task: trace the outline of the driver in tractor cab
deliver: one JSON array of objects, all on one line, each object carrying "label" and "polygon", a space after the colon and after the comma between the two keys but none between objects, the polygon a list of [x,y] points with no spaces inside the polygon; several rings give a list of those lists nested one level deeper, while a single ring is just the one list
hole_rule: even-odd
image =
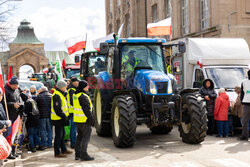
[{"label": "driver in tractor cab", "polygon": [[127,73],[128,72],[133,72],[135,67],[141,62],[141,60],[137,58],[134,54],[136,51],[132,50],[128,53],[128,56],[124,56],[122,59],[122,63],[125,65]]},{"label": "driver in tractor cab", "polygon": [[99,57],[95,63],[96,72],[94,73],[98,74],[100,72],[105,70],[105,65],[104,61],[100,60],[102,59],[100,58]]},{"label": "driver in tractor cab", "polygon": [[167,56],[166,59],[166,65],[167,73],[171,73],[172,75],[172,73],[170,65],[170,56]]}]

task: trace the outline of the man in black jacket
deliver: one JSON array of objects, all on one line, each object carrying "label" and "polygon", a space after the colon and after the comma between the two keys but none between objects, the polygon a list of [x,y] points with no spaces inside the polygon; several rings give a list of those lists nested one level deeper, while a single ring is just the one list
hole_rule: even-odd
[{"label": "man in black jacket", "polygon": [[206,103],[207,112],[208,124],[208,128],[207,133],[208,135],[212,135],[214,132],[215,125],[214,118],[214,112],[215,100],[217,96],[217,95],[214,89],[214,84],[212,80],[211,79],[207,79],[203,81],[203,86],[200,90],[200,92],[201,96],[205,99]]},{"label": "man in black jacket", "polygon": [[67,150],[64,140],[65,133],[64,126],[66,126],[69,124],[68,121],[68,117],[69,115],[68,110],[67,101],[65,97],[66,96],[67,84],[65,81],[61,80],[60,79],[57,83],[57,88],[53,94],[52,96],[51,105],[51,115],[52,125],[56,126],[55,127],[55,131],[54,148],[54,153],[55,157],[60,158],[66,157],[66,154],[71,154],[72,152]]},{"label": "man in black jacket", "polygon": [[75,160],[87,161],[94,160],[94,158],[89,156],[87,152],[87,149],[88,145],[91,135],[91,130],[92,132],[91,126],[94,126],[94,119],[92,115],[92,110],[93,108],[92,103],[89,97],[86,93],[87,92],[88,92],[89,87],[87,82],[85,81],[80,81],[74,99],[74,122],[76,122],[77,130],[77,138],[75,146]]},{"label": "man in black jacket", "polygon": [[75,77],[72,77],[70,81],[71,81],[69,86],[68,87],[67,95],[67,99],[70,117],[70,144],[71,148],[75,148],[76,136],[76,132],[77,130],[76,125],[73,121],[73,95],[74,95],[79,84],[79,80]]},{"label": "man in black jacket", "polygon": [[51,99],[52,95],[49,92],[47,88],[48,87],[43,86],[39,95],[37,96],[36,100],[39,111],[40,117],[39,121],[40,129],[41,141],[43,146],[49,148],[53,147],[52,146],[52,126],[50,117],[51,113]]},{"label": "man in black jacket", "polygon": [[[8,83],[4,86],[6,98],[8,111],[9,115],[9,119],[11,120],[12,124],[17,118],[20,113],[21,115],[21,108],[23,108],[24,104],[21,104],[21,100],[20,93],[18,89],[18,81],[17,77],[13,76]],[[15,152],[15,148],[13,145],[12,150],[12,152],[8,158],[9,159],[15,159],[15,155],[14,157]],[[12,144],[10,135],[6,138],[10,145]],[[11,131],[12,127],[8,128],[8,130],[11,134]],[[4,106],[4,99],[2,102]]]}]

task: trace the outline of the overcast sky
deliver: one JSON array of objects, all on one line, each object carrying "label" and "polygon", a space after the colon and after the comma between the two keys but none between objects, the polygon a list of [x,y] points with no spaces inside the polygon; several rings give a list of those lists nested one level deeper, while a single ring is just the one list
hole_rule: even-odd
[{"label": "overcast sky", "polygon": [[105,5],[104,0],[24,0],[18,3],[18,10],[16,10],[11,18],[11,23],[13,24],[13,28],[16,29],[22,20],[26,19],[30,21],[35,30],[36,35],[38,39],[45,43],[45,51],[56,50],[67,50],[64,44],[65,40],[73,37],[82,36],[86,33],[94,39],[100,37],[105,36]]}]

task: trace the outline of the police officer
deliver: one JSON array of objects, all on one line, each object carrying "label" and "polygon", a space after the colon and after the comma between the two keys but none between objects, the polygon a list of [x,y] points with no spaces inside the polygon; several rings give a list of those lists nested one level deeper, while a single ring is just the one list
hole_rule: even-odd
[{"label": "police officer", "polygon": [[67,101],[65,97],[66,96],[67,88],[67,84],[65,81],[61,80],[60,79],[57,83],[57,87],[52,96],[51,103],[51,115],[52,125],[56,126],[55,127],[54,149],[54,156],[58,158],[66,157],[66,154],[71,154],[72,152],[67,150],[64,140],[65,133],[64,126],[67,125],[68,125],[68,118],[69,114],[68,110]]},{"label": "police officer", "polygon": [[75,148],[76,136],[76,125],[73,121],[73,95],[74,95],[79,84],[79,82],[78,78],[74,77],[72,77],[70,81],[71,81],[69,87],[68,85],[67,96],[67,101],[69,114],[70,120],[69,118],[70,124],[70,144],[71,148]]},{"label": "police officer", "polygon": [[243,109],[242,122],[242,136],[238,139],[243,140],[248,140],[249,134],[248,126],[250,118],[250,69],[248,72],[248,79],[244,80],[241,85],[241,94],[240,98],[243,105]]},{"label": "police officer", "polygon": [[94,126],[94,119],[92,115],[92,111],[93,107],[90,98],[86,93],[87,92],[88,92],[89,87],[87,82],[85,81],[80,81],[75,95],[73,100],[74,110],[74,122],[76,123],[77,129],[77,138],[75,146],[75,160],[87,161],[94,160],[94,158],[89,156],[87,152],[87,147],[90,139],[92,128],[91,130],[91,126]]}]

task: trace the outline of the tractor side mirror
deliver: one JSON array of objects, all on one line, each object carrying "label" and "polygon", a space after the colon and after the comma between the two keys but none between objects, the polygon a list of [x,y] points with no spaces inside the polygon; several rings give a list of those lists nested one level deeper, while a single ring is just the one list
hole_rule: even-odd
[{"label": "tractor side mirror", "polygon": [[100,43],[100,54],[102,55],[106,55],[108,53],[109,49],[108,43],[104,42],[105,43]]},{"label": "tractor side mirror", "polygon": [[75,55],[75,63],[79,63],[80,61],[80,56],[79,55]]},{"label": "tractor side mirror", "polygon": [[179,42],[178,44],[178,48],[180,53],[185,53],[186,51],[186,46],[185,42]]}]

